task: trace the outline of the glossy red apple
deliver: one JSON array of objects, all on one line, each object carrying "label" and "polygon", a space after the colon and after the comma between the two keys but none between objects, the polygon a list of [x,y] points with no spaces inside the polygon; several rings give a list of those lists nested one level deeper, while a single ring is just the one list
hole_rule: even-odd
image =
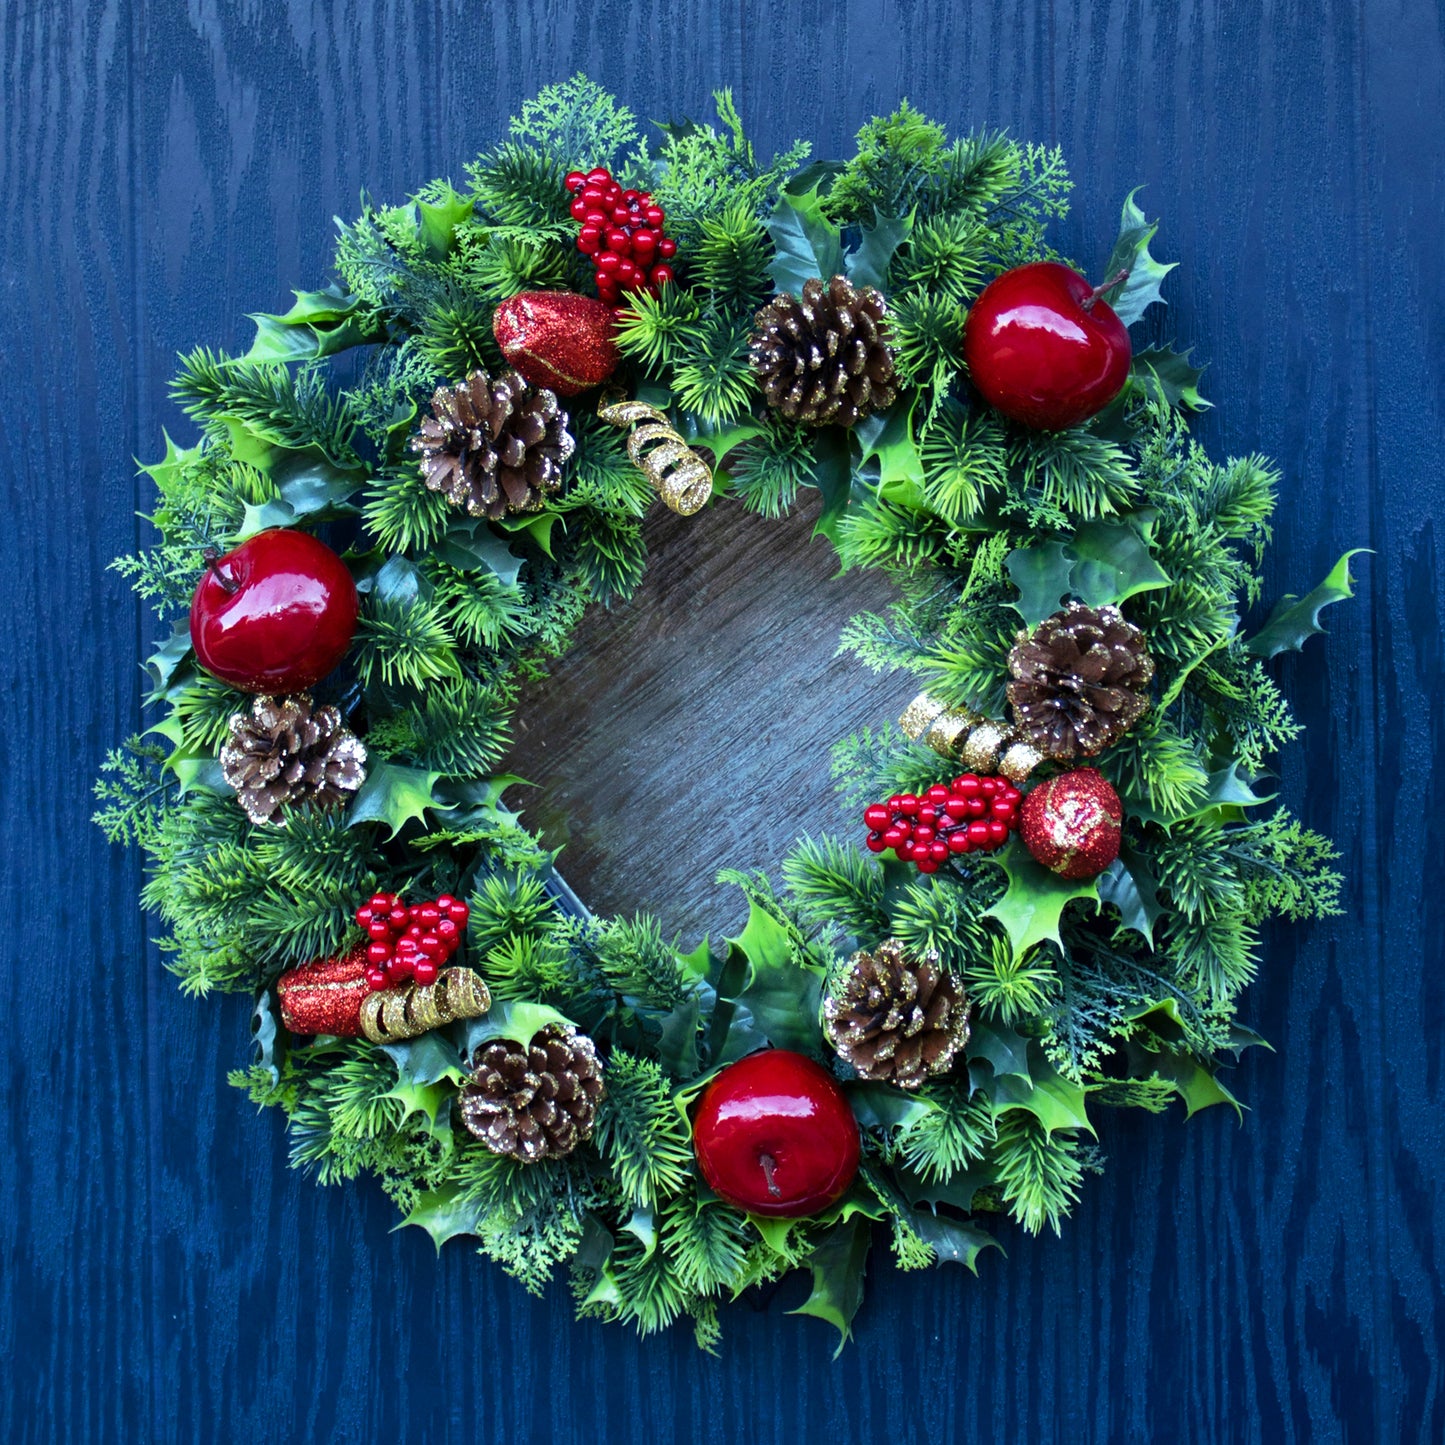
[{"label": "glossy red apple", "polygon": [[854,1179],[860,1158],[860,1130],[838,1083],[819,1064],[796,1052],[770,1048],[725,1067],[705,1090],[694,1123],[694,1147],[704,1177],[717,1194],[740,1209],[763,1216],[800,1217],[821,1211],[844,1194]]},{"label": "glossy red apple", "polygon": [[1118,395],[1127,378],[1132,354],[1128,331],[1101,295],[1121,278],[1116,275],[1097,289],[1073,269],[1056,262],[1037,262],[1005,272],[986,287],[968,314],[964,334],[964,355],[973,384],[990,404],[1008,417],[1039,430],[1057,430],[1073,426],[1096,414]]},{"label": "glossy red apple", "polygon": [[358,616],[358,594],[348,568],[331,548],[308,533],[287,529],[272,529],[258,533],[222,557],[210,549],[206,555],[208,567],[195,592],[190,613],[191,639],[199,662],[212,675],[244,691],[277,695],[300,691],[316,683],[339,663],[351,642]]}]

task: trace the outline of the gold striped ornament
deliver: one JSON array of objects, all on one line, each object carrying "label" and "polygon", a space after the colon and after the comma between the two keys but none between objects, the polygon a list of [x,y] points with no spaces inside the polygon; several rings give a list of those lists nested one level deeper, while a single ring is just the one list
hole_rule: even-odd
[{"label": "gold striped ornament", "polygon": [[667,414],[659,408],[638,400],[609,401],[605,399],[598,409],[598,418],[615,426],[633,428],[626,442],[630,459],[647,477],[665,504],[679,515],[691,516],[704,507],[712,494],[713,476],[711,468],[673,426]]},{"label": "gold striped ornament", "polygon": [[452,967],[441,970],[434,984],[423,987],[412,984],[371,993],[361,1002],[360,1021],[363,1034],[374,1043],[389,1043],[416,1037],[457,1020],[479,1017],[487,1013],[492,1001],[485,982],[470,968]]},{"label": "gold striped ornament", "polygon": [[987,775],[1000,774],[1015,783],[1022,783],[1042,760],[1042,755],[1030,744],[1022,740],[1013,728],[967,709],[948,708],[925,692],[916,696],[900,716],[898,725],[907,736],[928,746],[945,758],[960,763],[970,772]]}]

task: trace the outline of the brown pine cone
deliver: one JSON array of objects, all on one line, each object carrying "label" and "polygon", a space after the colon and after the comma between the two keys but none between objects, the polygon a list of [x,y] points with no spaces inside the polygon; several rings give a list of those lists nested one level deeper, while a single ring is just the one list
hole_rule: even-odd
[{"label": "brown pine cone", "polygon": [[1031,634],[1021,630],[1009,655],[1010,680],[1007,690],[1019,736],[1046,757],[1062,761],[1078,756],[1092,757],[1116,741],[1149,709],[1148,685],[1156,669],[1140,630],[1123,618],[1116,606],[1094,609],[1076,601],[1040,624]]},{"label": "brown pine cone", "polygon": [[421,456],[420,467],[427,488],[444,493],[448,501],[474,515],[496,520],[510,513],[539,511],[547,495],[556,493],[562,485],[563,466],[576,447],[568,428],[568,418],[551,390],[532,386],[513,370],[494,380],[480,369],[458,386],[438,388],[432,399],[434,416],[425,418],[409,446]]},{"label": "brown pine cone", "polygon": [[601,1066],[592,1039],[572,1028],[549,1024],[535,1035],[529,1047],[507,1039],[486,1043],[474,1059],[470,1081],[461,1087],[459,1099],[463,1124],[492,1152],[529,1162],[565,1156],[591,1137],[597,1108],[607,1094]]},{"label": "brown pine cone", "polygon": [[835,276],[825,284],[815,277],[804,283],[801,302],[788,292],[777,296],[757,313],[749,357],[768,403],[788,420],[810,426],[838,424],[849,428],[868,414],[890,407],[898,395],[884,297],[873,287],[855,288],[844,276]]},{"label": "brown pine cone", "polygon": [[913,1090],[949,1069],[970,1038],[969,1003],[958,980],[942,969],[937,953],[931,950],[916,961],[898,939],[887,939],[871,953],[861,951],[852,957],[837,989],[826,998],[823,1010],[824,1030],[835,1051],[863,1077]]},{"label": "brown pine cone", "polygon": [[226,782],[236,790],[239,802],[254,824],[281,823],[287,810],[299,807],[329,808],[342,806],[365,780],[366,747],[343,725],[340,712],[333,706],[315,707],[308,693],[280,697],[256,696],[250,716],[238,713],[230,718],[230,740],[220,751],[220,763]]}]

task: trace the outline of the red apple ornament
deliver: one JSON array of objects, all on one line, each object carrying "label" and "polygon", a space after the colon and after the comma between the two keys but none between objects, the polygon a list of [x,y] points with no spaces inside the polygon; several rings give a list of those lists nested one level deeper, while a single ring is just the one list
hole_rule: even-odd
[{"label": "red apple ornament", "polygon": [[844,1194],[854,1179],[860,1158],[859,1127],[836,1080],[817,1063],[795,1052],[772,1048],[746,1057],[724,1068],[704,1092],[694,1123],[694,1147],[704,1177],[717,1194],[740,1209],[762,1216],[800,1217],[821,1211]]},{"label": "red apple ornament", "polygon": [[351,642],[358,615],[358,597],[352,577],[337,553],[313,536],[291,529],[271,529],[255,535],[222,557],[210,548],[206,554],[208,569],[195,591],[190,614],[191,638],[198,660],[210,674],[246,692],[279,695],[305,690],[337,666]]},{"label": "red apple ornament", "polygon": [[1128,331],[1101,295],[1127,272],[1094,288],[1081,274],[1057,262],[1037,262],[1005,272],[986,287],[968,314],[964,334],[964,355],[973,384],[992,406],[1012,419],[1039,430],[1057,430],[1073,426],[1096,414],[1118,395],[1127,378],[1132,354]]}]

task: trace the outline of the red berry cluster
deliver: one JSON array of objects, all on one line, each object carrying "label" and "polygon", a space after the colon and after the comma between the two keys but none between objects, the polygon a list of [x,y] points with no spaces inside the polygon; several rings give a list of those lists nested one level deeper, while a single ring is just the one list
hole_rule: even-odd
[{"label": "red berry cluster", "polygon": [[950,855],[993,850],[1003,845],[1017,827],[1020,792],[1005,778],[965,774],[948,785],[932,785],[924,795],[896,794],[884,804],[871,805],[865,810],[864,820],[870,830],[865,845],[875,854],[891,847],[899,859],[914,862],[922,873],[935,873]]},{"label": "red berry cluster", "polygon": [[648,192],[622,188],[605,168],[598,167],[586,173],[573,171],[564,178],[567,191],[575,196],[570,208],[572,216],[582,224],[576,248],[593,259],[598,296],[605,302],[616,305],[624,292],[645,290],[656,297],[661,286],[673,280],[673,268],[666,263],[676,255],[676,241],[664,235],[665,213]]},{"label": "red berry cluster", "polygon": [[413,981],[421,988],[435,983],[441,968],[461,944],[469,916],[468,904],[445,893],[437,899],[407,906],[398,894],[376,893],[355,912],[356,922],[366,930],[371,940],[367,952],[366,984],[374,992]]}]

